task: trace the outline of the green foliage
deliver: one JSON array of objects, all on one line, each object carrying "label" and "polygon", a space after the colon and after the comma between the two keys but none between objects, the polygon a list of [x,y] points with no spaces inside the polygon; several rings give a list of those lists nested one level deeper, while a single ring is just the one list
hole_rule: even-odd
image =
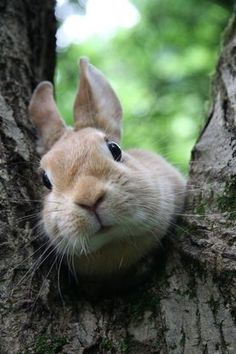
[{"label": "green foliage", "polygon": [[141,16],[140,22],[133,28],[119,31],[114,37],[105,40],[95,37],[79,45],[73,45],[65,50],[58,53],[57,81],[57,94],[59,107],[68,124],[72,122],[72,107],[77,83],[76,64],[80,56],[84,55],[90,58],[91,62],[103,71],[115,89],[122,103],[124,110],[124,125],[123,144],[124,148],[139,147],[159,152],[177,165],[184,171],[186,171],[191,149],[205,118],[207,112],[210,83],[219,51],[220,36],[229,16],[229,11],[214,2],[187,0],[133,0],[133,4],[139,9]]}]

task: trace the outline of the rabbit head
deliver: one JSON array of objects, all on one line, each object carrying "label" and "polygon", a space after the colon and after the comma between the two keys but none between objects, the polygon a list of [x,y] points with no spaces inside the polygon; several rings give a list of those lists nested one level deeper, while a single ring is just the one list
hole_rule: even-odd
[{"label": "rabbit head", "polygon": [[[42,156],[40,165],[43,182],[46,188],[42,217],[45,232],[58,250],[71,256],[78,265],[77,272],[104,273],[109,273],[123,267],[127,267],[134,263],[148,251],[166,232],[173,213],[174,203],[170,204],[162,202],[160,186],[157,180],[160,173],[160,164],[167,164],[164,160],[135,151],[130,154],[123,152],[120,147],[122,109],[119,100],[111,87],[102,74],[85,59],[80,59],[80,83],[74,106],[74,114],[75,124],[73,129],[66,127],[58,112],[53,96],[53,88],[51,83],[43,82],[38,85],[33,94],[29,107],[30,115],[39,135],[39,151]],[[154,176],[152,176],[147,162],[149,158],[151,166],[156,163]],[[165,187],[166,174],[162,179]],[[171,192],[169,198],[174,198]]]}]

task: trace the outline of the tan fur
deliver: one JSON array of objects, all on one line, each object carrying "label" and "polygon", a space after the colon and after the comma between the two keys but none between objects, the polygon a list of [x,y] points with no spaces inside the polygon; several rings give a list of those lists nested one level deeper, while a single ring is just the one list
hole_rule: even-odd
[{"label": "tan fur", "polygon": [[65,125],[61,118],[56,106],[53,96],[53,87],[50,82],[44,81],[38,85],[31,99],[29,107],[29,112],[31,119],[37,130],[40,140],[38,148],[41,154],[45,153],[53,144],[54,142],[58,140],[65,130]]},{"label": "tan fur", "polygon": [[81,69],[79,89],[75,100],[74,107],[75,129],[81,129],[87,127],[94,127],[106,132],[110,138],[116,142],[120,140],[120,129],[122,113],[122,109],[119,101],[111,86],[100,72],[88,62],[87,58],[81,58],[80,63]]},{"label": "tan fur", "polygon": [[[174,219],[175,215],[182,209],[184,200],[185,181],[179,172],[160,156],[147,152],[135,149],[131,150],[126,153],[122,151],[122,162],[114,161],[112,155],[107,146],[106,139],[118,139],[121,132],[117,133],[120,122],[116,115],[112,117],[111,112],[121,112],[119,101],[101,73],[87,63],[83,59],[81,65],[82,75],[82,83],[76,99],[75,107],[75,114],[76,126],[74,131],[61,127],[60,136],[55,143],[53,139],[49,148],[47,144],[43,147],[49,150],[42,156],[41,167],[47,174],[53,186],[51,191],[45,195],[42,215],[44,228],[51,241],[60,252],[67,252],[71,267],[76,272],[87,274],[107,275],[127,268],[134,264],[156,246],[166,233]],[[52,121],[48,122],[48,131],[45,116],[38,114],[38,105],[42,105],[41,94],[37,88],[31,102],[31,116],[44,141],[44,134],[48,137],[53,125],[60,126],[60,117],[52,113]],[[85,96],[90,109],[88,119],[86,124],[86,111],[83,107]],[[41,88],[47,89],[47,85],[41,84]],[[44,107],[44,112],[48,112],[48,107]],[[96,110],[93,106],[96,99]],[[102,91],[98,93],[100,84]],[[41,129],[41,121],[45,126]],[[91,116],[95,110],[92,121]],[[82,112],[78,113],[81,106]],[[89,95],[87,89],[89,85]]]}]

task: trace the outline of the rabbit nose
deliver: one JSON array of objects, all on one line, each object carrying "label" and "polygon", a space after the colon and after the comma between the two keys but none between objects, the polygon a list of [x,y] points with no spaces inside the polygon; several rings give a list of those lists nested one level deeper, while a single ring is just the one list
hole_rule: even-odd
[{"label": "rabbit nose", "polygon": [[85,202],[86,201],[82,202],[76,202],[77,205],[84,209],[86,209],[95,213],[96,213],[96,211],[99,205],[101,204],[104,199],[104,194],[99,196],[98,196],[96,200],[90,201],[89,200]]},{"label": "rabbit nose", "polygon": [[84,176],[80,178],[79,179],[75,187],[73,196],[73,200],[75,204],[84,209],[95,212],[98,207],[104,199],[105,198],[106,190],[104,184],[97,180],[95,177],[91,176]]}]

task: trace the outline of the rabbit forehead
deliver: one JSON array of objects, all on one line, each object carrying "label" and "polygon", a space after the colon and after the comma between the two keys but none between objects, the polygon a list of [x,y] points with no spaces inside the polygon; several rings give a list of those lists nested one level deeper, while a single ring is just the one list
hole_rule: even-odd
[{"label": "rabbit forehead", "polygon": [[103,148],[106,144],[104,139],[105,135],[103,132],[93,128],[85,128],[78,131],[67,131],[53,146],[49,152],[45,154],[41,160],[41,166],[43,169],[51,171],[52,174],[58,173],[62,174],[68,172],[73,175],[82,167],[88,169],[88,166],[93,167],[96,162],[96,165],[105,163],[103,161],[104,151],[107,150],[107,154],[109,154],[108,149]]},{"label": "rabbit forehead", "polygon": [[68,129],[64,135],[58,140],[52,148],[51,150],[58,149],[59,149],[62,144],[64,149],[64,145],[69,145],[69,143],[72,148],[74,148],[79,145],[80,147],[89,148],[91,147],[91,143],[94,144],[98,144],[105,139],[105,135],[102,131],[95,128],[87,127],[89,128],[84,128],[77,131]]}]

